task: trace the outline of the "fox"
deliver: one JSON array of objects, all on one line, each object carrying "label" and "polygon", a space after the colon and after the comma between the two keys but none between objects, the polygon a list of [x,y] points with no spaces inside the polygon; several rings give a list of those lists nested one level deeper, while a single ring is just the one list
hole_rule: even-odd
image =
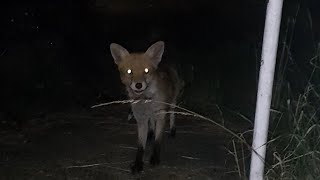
[{"label": "fox", "polygon": [[144,162],[144,155],[147,139],[150,137],[154,138],[151,157],[150,156],[149,163],[153,166],[159,165],[160,161],[160,145],[162,141],[166,120],[169,115],[170,123],[170,136],[175,137],[176,134],[175,119],[174,109],[177,102],[177,98],[182,87],[182,80],[179,79],[177,71],[171,66],[160,64],[164,51],[164,41],[158,41],[150,46],[145,52],[139,52],[129,53],[129,51],[120,45],[115,43],[110,43],[110,50],[115,64],[117,65],[121,81],[125,87],[129,99],[138,100],[152,100],[150,101],[136,101],[136,103],[131,103],[131,110],[137,123],[138,139],[138,146],[135,159],[131,166],[131,170],[132,174],[139,173],[143,170]]}]

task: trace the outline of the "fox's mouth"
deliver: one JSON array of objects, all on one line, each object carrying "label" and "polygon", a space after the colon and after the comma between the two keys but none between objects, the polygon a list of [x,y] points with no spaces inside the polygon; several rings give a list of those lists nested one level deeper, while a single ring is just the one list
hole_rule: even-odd
[{"label": "fox's mouth", "polygon": [[138,95],[140,95],[146,91],[148,87],[146,83],[139,83],[137,87],[137,83],[132,83],[130,86],[131,91],[135,94]]},{"label": "fox's mouth", "polygon": [[143,93],[145,91],[143,90],[134,90],[135,93],[139,95]]}]

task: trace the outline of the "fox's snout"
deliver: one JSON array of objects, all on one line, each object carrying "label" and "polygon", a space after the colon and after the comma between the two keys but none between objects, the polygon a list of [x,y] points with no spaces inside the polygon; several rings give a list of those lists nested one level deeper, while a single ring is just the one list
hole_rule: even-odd
[{"label": "fox's snout", "polygon": [[145,82],[132,82],[130,86],[130,87],[135,93],[139,94],[143,92],[147,87],[147,83]]}]

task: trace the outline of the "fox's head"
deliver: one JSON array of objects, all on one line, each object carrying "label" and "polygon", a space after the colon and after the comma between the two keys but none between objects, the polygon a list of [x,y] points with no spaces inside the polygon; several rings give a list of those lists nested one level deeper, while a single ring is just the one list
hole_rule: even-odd
[{"label": "fox's head", "polygon": [[158,65],[162,58],[162,55],[164,51],[164,41],[158,41],[149,47],[146,52],[142,53],[129,53],[126,49],[121,46],[117,44],[113,43],[110,46],[111,53],[114,59],[114,61],[117,65],[119,70],[121,79],[123,84],[127,86],[132,92],[138,95],[143,93],[149,86],[153,79],[153,75],[157,69]]}]

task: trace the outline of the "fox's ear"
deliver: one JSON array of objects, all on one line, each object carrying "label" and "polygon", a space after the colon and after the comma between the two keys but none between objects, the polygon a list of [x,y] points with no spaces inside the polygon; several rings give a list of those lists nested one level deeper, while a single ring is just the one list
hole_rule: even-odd
[{"label": "fox's ear", "polygon": [[122,59],[122,58],[130,54],[129,53],[125,48],[124,49],[121,45],[114,43],[113,42],[110,46],[110,50],[112,55],[114,59],[114,61],[117,65]]},{"label": "fox's ear", "polygon": [[164,43],[163,41],[159,41],[155,43],[149,47],[145,53],[145,55],[147,55],[154,63],[156,67],[161,60],[164,50]]}]

